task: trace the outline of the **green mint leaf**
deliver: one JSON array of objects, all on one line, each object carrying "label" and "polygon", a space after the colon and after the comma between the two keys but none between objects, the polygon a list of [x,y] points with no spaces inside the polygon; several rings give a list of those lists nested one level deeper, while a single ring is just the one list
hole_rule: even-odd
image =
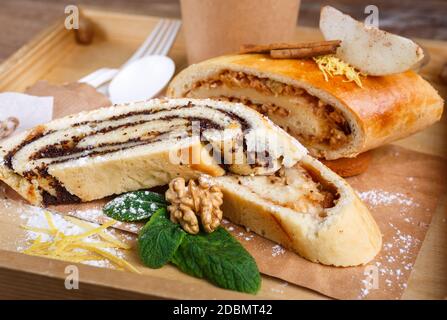
[{"label": "green mint leaf", "polygon": [[245,250],[239,242],[235,239],[224,228],[220,227],[210,234],[202,233],[195,235],[186,234],[172,260],[172,262],[184,272],[199,278],[205,278],[217,285],[224,288],[249,293],[255,293],[259,290],[261,282],[261,277],[259,271],[255,262],[251,255]]},{"label": "green mint leaf", "polygon": [[161,208],[153,214],[150,220],[143,228],[140,232],[138,238],[138,247],[139,255],[145,265],[151,268],[160,268],[171,260],[185,236],[186,234],[178,225],[170,221],[168,217],[166,208]]},{"label": "green mint leaf", "polygon": [[152,216],[155,212],[161,208],[165,208],[167,206],[164,196],[154,192],[142,190],[140,191],[130,192],[117,197],[106,204],[103,208],[103,212],[108,216],[116,220],[126,222],[139,221],[144,220]]}]

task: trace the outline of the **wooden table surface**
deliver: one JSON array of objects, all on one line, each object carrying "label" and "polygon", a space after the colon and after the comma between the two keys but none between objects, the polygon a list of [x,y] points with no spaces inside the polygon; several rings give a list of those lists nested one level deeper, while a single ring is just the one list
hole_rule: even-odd
[{"label": "wooden table surface", "polygon": [[[87,5],[114,11],[143,14],[155,16],[180,17],[180,11],[179,0],[1,0],[0,12],[0,63],[13,53],[56,19],[64,16],[64,9],[66,5],[71,4]],[[447,0],[405,0],[405,6],[401,0],[375,0],[373,3],[379,8],[380,27],[406,36],[430,39],[447,40]],[[363,9],[373,1],[368,0],[301,0],[301,7],[299,15],[299,25],[317,27],[320,8],[322,4],[329,4],[334,6],[358,19],[364,18]]]}]

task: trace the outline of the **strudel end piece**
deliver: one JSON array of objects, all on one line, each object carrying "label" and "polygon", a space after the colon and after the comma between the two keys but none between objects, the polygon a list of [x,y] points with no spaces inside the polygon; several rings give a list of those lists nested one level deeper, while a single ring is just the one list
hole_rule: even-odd
[{"label": "strudel end piece", "polygon": [[224,196],[223,207],[224,216],[233,222],[244,226],[255,232],[312,261],[335,266],[352,266],[364,264],[372,260],[380,250],[382,242],[381,232],[368,210],[358,197],[355,192],[345,181],[315,159],[305,155],[293,168],[283,168],[274,175],[268,176],[247,176],[227,175],[220,177],[210,178],[222,191]]}]

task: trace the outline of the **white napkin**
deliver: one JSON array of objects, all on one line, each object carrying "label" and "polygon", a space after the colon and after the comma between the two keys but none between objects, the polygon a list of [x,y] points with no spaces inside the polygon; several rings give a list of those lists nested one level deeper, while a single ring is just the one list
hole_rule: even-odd
[{"label": "white napkin", "polygon": [[6,120],[9,117],[16,117],[20,121],[19,125],[14,133],[17,133],[35,126],[52,120],[53,110],[53,97],[41,97],[33,96],[21,93],[6,92],[4,93],[0,93],[0,121]]}]

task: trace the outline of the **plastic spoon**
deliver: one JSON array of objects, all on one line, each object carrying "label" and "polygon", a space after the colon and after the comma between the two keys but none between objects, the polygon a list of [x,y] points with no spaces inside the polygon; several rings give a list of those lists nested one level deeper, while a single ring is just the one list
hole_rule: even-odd
[{"label": "plastic spoon", "polygon": [[172,59],[166,56],[158,55],[152,55],[137,60],[124,67],[113,79],[110,84],[108,89],[110,98],[113,104],[146,100],[152,98],[161,92],[171,79],[175,71],[175,64]]}]

